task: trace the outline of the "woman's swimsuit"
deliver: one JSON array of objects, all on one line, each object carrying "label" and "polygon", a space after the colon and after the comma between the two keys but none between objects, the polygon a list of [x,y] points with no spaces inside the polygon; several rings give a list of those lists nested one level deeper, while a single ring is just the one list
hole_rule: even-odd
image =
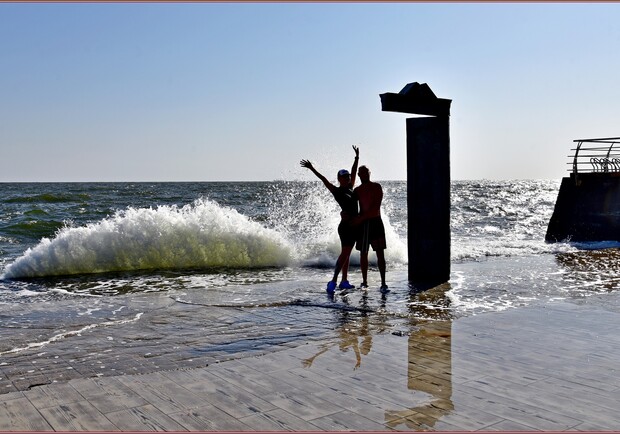
[{"label": "woman's swimsuit", "polygon": [[352,219],[359,214],[358,207],[358,197],[350,187],[337,187],[333,194],[342,211],[341,215],[342,219],[339,225],[338,230],[342,246],[353,246],[358,238],[358,232],[356,227],[351,224]]}]

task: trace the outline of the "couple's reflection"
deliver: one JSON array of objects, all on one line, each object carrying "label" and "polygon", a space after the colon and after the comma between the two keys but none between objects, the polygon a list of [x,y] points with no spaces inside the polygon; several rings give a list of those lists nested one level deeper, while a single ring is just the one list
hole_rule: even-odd
[{"label": "couple's reflection", "polygon": [[[408,361],[407,386],[408,390],[424,392],[429,395],[427,399],[416,405],[405,410],[386,410],[385,419],[387,426],[394,429],[405,424],[408,428],[417,430],[432,428],[444,416],[450,413],[454,408],[452,397],[452,323],[449,307],[449,300],[445,293],[451,289],[449,283],[437,287],[422,291],[412,288],[409,302],[410,310],[409,318],[411,331],[408,340]],[[420,317],[430,319],[426,320],[415,319]]]},{"label": "couple's reflection", "polygon": [[[312,356],[302,361],[303,366],[307,368],[311,366],[315,359],[333,347],[337,345],[341,352],[346,352],[353,351],[355,358],[354,370],[358,369],[362,363],[362,356],[368,355],[372,347],[372,335],[370,329],[370,309],[368,305],[368,293],[363,293],[359,302],[359,308],[356,310],[343,310],[338,321],[338,343],[327,343],[320,346],[318,352]],[[386,327],[379,327],[380,330]],[[375,333],[379,330],[372,330]]]},{"label": "couple's reflection", "polygon": [[[364,331],[358,331],[355,322],[347,324],[341,325],[339,328],[339,341],[338,346],[341,351],[346,352],[352,349],[355,355],[355,361],[354,370],[361,366],[362,359],[362,355],[368,355],[372,346],[372,336]],[[328,351],[332,347],[336,345],[336,344],[331,343],[320,345],[320,350],[312,356],[302,361],[304,367],[309,368],[317,357]],[[358,339],[362,339],[361,343]]]},{"label": "couple's reflection", "polygon": [[[417,402],[409,408],[385,411],[385,423],[389,428],[396,429],[405,425],[410,429],[422,430],[432,428],[444,416],[449,414],[454,408],[452,400],[452,321],[449,298],[445,294],[451,289],[449,283],[428,289],[412,288],[408,299],[409,311],[407,317],[409,332],[407,350],[407,367],[406,386],[410,391],[423,392],[417,394]],[[321,346],[316,354],[302,361],[304,367],[310,367],[316,358],[336,346],[343,352],[353,351],[356,359],[351,361],[353,371],[362,365],[364,356],[368,355],[372,348],[372,335],[378,335],[389,331],[394,324],[394,318],[386,307],[388,300],[385,295],[381,298],[378,309],[368,309],[368,297],[363,293],[357,309],[339,311],[338,342],[327,343]],[[407,403],[403,402],[400,408],[407,407]]]}]

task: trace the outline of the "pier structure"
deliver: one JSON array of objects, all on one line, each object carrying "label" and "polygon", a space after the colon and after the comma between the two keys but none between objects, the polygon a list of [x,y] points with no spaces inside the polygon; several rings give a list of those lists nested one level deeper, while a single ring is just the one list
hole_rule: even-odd
[{"label": "pier structure", "polygon": [[573,241],[578,242],[607,241],[620,241],[620,137],[609,138],[577,139],[572,141],[577,145],[570,150],[575,152],[570,155],[570,175],[562,179],[553,214],[549,222],[545,238],[547,242]]},{"label": "pier structure", "polygon": [[406,119],[407,143],[407,178],[408,238],[408,280],[413,284],[431,287],[447,282],[450,278],[451,243],[450,220],[450,150],[449,121],[451,100],[438,98],[426,83],[422,84],[416,82],[407,84],[399,93],[385,93],[380,95],[382,107],[382,111],[387,111],[422,115],[419,117]]}]

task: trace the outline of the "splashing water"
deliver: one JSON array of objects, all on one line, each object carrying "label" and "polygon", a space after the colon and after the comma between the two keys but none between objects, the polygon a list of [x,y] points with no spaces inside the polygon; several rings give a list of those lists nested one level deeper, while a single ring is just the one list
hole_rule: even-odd
[{"label": "splashing water", "polygon": [[63,227],[53,239],[43,238],[37,246],[29,249],[19,258],[6,268],[2,278],[16,278],[84,274],[117,271],[166,269],[201,269],[215,267],[245,268],[286,266],[291,260],[291,246],[279,233],[262,226],[232,209],[223,207],[208,199],[199,199],[192,204],[181,207],[173,206],[161,206],[157,208],[129,208],[99,222],[81,227]]},{"label": "splashing water", "polygon": [[[138,208],[131,206],[115,212],[112,216],[78,227],[69,220],[51,237],[45,237],[6,267],[0,279],[11,279],[146,270],[203,270],[217,268],[241,269],[292,266],[332,268],[340,252],[340,241],[336,230],[340,219],[339,209],[329,192],[317,183],[280,182],[267,184],[262,195],[254,185],[245,192],[241,189],[235,195],[228,193],[219,198],[217,191],[212,193],[215,199],[204,197],[184,206],[172,205],[161,205],[156,208]],[[383,215],[388,246],[385,258],[394,264],[407,264],[407,251],[405,244],[390,223],[385,209]],[[359,265],[359,253],[355,250],[351,257],[351,265]],[[220,205],[219,201],[230,202],[232,206]]]},{"label": "splashing water", "polygon": [[[340,241],[337,230],[340,220],[340,209],[330,193],[322,184],[314,182],[284,182],[273,186],[266,223],[288,239],[296,246],[297,251],[296,256],[302,265],[314,267],[332,267],[340,253]],[[407,246],[392,224],[388,212],[392,205],[391,199],[388,194],[384,199],[382,210],[382,216],[386,233],[387,248],[385,252],[387,261],[400,265],[407,263]],[[357,266],[360,262],[359,252],[354,249],[350,261],[351,265]],[[374,255],[370,255],[371,264],[374,259]]]}]

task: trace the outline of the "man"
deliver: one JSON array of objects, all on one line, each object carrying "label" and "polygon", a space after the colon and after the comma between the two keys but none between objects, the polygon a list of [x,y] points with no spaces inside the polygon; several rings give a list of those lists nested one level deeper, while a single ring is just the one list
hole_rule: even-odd
[{"label": "man", "polygon": [[361,285],[362,288],[367,288],[368,256],[369,248],[371,245],[377,256],[377,262],[381,279],[381,285],[380,289],[382,293],[387,293],[389,290],[385,280],[386,266],[384,251],[386,247],[385,231],[381,216],[380,209],[383,197],[383,191],[381,185],[378,183],[370,181],[370,170],[365,166],[360,166],[358,172],[358,176],[362,184],[353,190],[358,197],[360,209],[360,218],[362,225],[359,238],[356,247],[360,252],[360,262],[363,281]]}]

